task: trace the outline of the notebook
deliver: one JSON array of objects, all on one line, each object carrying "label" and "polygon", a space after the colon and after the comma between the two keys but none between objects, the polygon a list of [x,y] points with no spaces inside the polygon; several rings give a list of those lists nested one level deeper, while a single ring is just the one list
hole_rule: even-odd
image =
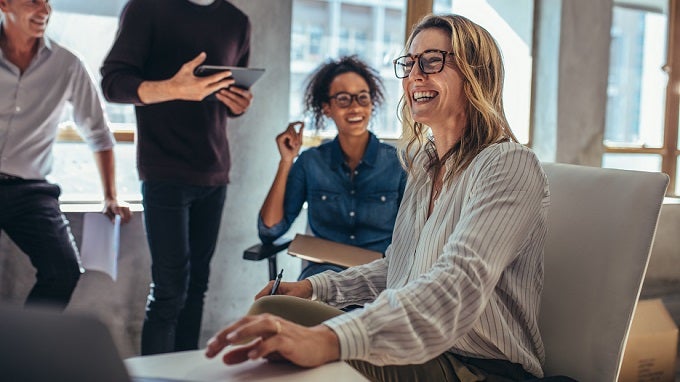
[{"label": "notebook", "polygon": [[160,382],[177,380],[152,378],[135,378],[131,377],[118,353],[107,327],[95,317],[86,315],[63,314],[45,310],[21,309],[13,307],[0,307],[0,378],[4,381],[38,382],[55,381],[84,382]]},{"label": "notebook", "polygon": [[382,253],[331,241],[308,235],[297,234],[288,248],[288,254],[310,261],[321,263],[329,263],[347,267],[365,264],[384,257]]}]

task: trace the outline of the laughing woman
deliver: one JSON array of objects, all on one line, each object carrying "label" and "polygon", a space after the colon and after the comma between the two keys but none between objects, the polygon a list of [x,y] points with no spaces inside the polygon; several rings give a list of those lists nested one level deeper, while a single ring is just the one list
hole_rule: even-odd
[{"label": "laughing woman", "polygon": [[[384,253],[391,241],[393,227],[406,182],[406,174],[401,167],[394,147],[381,142],[368,129],[375,110],[383,101],[382,83],[376,72],[354,56],[329,61],[318,68],[310,77],[305,93],[305,108],[312,116],[312,120],[317,130],[321,129],[326,119],[332,120],[338,132],[334,140],[303,152],[294,163],[302,144],[303,122],[290,123],[286,130],[277,136],[276,141],[281,158],[274,181],[261,209],[258,221],[259,236],[264,243],[270,243],[285,233],[300,213],[304,202],[308,202],[308,225],[314,235],[321,238]],[[300,279],[328,270],[339,271],[345,269],[335,265],[309,262],[302,271]]]},{"label": "laughing woman", "polygon": [[[402,116],[405,122],[403,160],[410,175],[395,225],[393,240],[383,259],[337,273],[323,273],[298,282],[280,284],[278,292],[287,296],[263,296],[272,288],[270,283],[259,293],[249,315],[220,331],[208,344],[207,356],[214,357],[225,347],[250,338],[260,338],[245,346],[232,348],[221,357],[225,363],[237,363],[249,359],[282,357],[300,365],[310,367],[343,359],[373,381],[521,381],[543,376],[544,351],[537,320],[543,281],[543,255],[549,194],[546,177],[534,153],[517,142],[506,120],[502,100],[504,70],[500,52],[494,38],[483,28],[460,15],[428,16],[415,27],[407,43],[405,54],[394,61],[396,77],[401,78],[404,93]],[[364,305],[346,314],[338,309],[350,304]]]}]

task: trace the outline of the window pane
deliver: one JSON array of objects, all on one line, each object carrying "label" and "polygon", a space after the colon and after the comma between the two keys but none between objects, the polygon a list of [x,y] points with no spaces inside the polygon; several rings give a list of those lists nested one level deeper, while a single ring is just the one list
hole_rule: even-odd
[{"label": "window pane", "polygon": [[632,170],[656,172],[661,171],[661,156],[654,154],[621,154],[607,153],[603,155],[602,163],[602,167],[607,168],[611,168]]},{"label": "window pane", "polygon": [[[59,184],[62,189],[61,201],[77,202],[90,201],[101,201],[103,197],[100,179],[92,153],[84,143],[68,143],[62,142],[54,146],[54,160],[52,174],[48,176],[48,180]],[[135,201],[141,200],[139,181],[137,177],[134,144],[130,143],[119,143],[114,148],[116,162],[117,180],[118,200]]]},{"label": "window pane", "polygon": [[663,143],[665,89],[667,78],[661,67],[665,64],[666,48],[667,18],[665,14],[643,10],[614,6],[611,34],[610,65],[607,93],[608,97],[605,132],[605,145],[617,147],[662,147]]},{"label": "window pane", "polygon": [[434,0],[433,3],[433,7],[434,13],[441,14],[446,13],[450,13],[452,8],[452,3],[456,1],[454,0]]},{"label": "window pane", "polygon": [[[371,128],[379,137],[396,138],[401,134],[400,124],[397,118],[397,107],[401,93],[401,82],[393,75],[392,60],[401,52],[404,42],[405,0],[390,0],[386,1],[372,0],[361,1],[353,0],[343,0],[331,2],[324,0],[293,0],[293,20],[291,42],[291,83],[290,120],[302,120],[303,96],[305,81],[310,73],[328,58],[335,58],[345,55],[356,54],[379,72],[384,82],[386,89],[385,102],[371,122]],[[332,123],[326,134],[335,135],[336,133]]]},{"label": "window pane", "polygon": [[527,143],[529,138],[530,105],[531,93],[532,60],[533,0],[434,0],[434,10],[438,13],[456,13],[466,17],[486,28],[497,41],[503,54],[505,68],[504,103],[506,115],[513,131],[521,143]]},{"label": "window pane", "polygon": [[[94,15],[77,12],[87,12],[91,9],[76,10],[79,6],[87,8],[87,1],[61,4],[76,12],[66,12],[59,4],[55,4],[50,20],[47,34],[51,38],[67,48],[76,52],[83,58],[94,79],[101,96],[99,67],[111,47],[118,25],[118,11],[113,9],[98,9],[99,13],[108,15]],[[101,183],[92,153],[85,143],[56,142],[53,149],[54,159],[52,174],[48,175],[48,180],[58,183],[62,189],[61,201],[102,201]],[[135,161],[136,159],[134,145],[130,143],[118,143],[115,148],[118,196],[120,200],[136,201],[141,199]],[[109,104],[101,97],[113,130],[129,130],[134,128],[135,119],[133,107],[129,105]],[[71,121],[71,108],[68,104],[64,111],[63,120]],[[73,124],[66,122],[65,126]]]},{"label": "window pane", "polygon": [[[101,79],[99,69],[113,42],[118,25],[118,16],[100,16],[65,12],[55,9],[50,18],[48,35],[62,45],[78,53],[83,59],[94,78],[101,97],[101,89],[99,85]],[[109,119],[113,124],[111,129],[131,129],[130,125],[135,123],[134,109],[131,105],[111,104],[107,102],[102,98]]]}]

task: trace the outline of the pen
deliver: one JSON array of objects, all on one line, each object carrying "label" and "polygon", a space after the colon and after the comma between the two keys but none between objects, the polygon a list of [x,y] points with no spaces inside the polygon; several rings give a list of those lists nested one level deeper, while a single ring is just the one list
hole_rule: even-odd
[{"label": "pen", "polygon": [[282,278],[283,270],[282,268],[276,279],[272,289],[270,293],[270,295],[275,295],[276,293]]}]

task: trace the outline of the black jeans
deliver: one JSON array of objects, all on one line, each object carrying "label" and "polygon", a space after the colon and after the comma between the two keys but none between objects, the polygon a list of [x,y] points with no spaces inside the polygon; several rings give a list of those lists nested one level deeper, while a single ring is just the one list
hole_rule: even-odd
[{"label": "black jeans", "polygon": [[70,230],[69,223],[59,208],[58,198],[61,192],[59,186],[40,180],[21,180],[0,180],[0,227],[24,253],[28,255],[32,264],[36,270],[36,281],[26,300],[26,305],[49,305],[58,309],[64,309],[68,304],[82,272],[78,250]]},{"label": "black jeans", "polygon": [[197,349],[202,318],[204,297],[207,290],[210,270],[210,263],[216,244],[226,192],[226,186],[209,187],[195,186],[163,181],[143,181],[142,186],[145,225],[151,256],[152,283],[147,303],[146,314],[142,332],[141,354],[144,355]]}]

